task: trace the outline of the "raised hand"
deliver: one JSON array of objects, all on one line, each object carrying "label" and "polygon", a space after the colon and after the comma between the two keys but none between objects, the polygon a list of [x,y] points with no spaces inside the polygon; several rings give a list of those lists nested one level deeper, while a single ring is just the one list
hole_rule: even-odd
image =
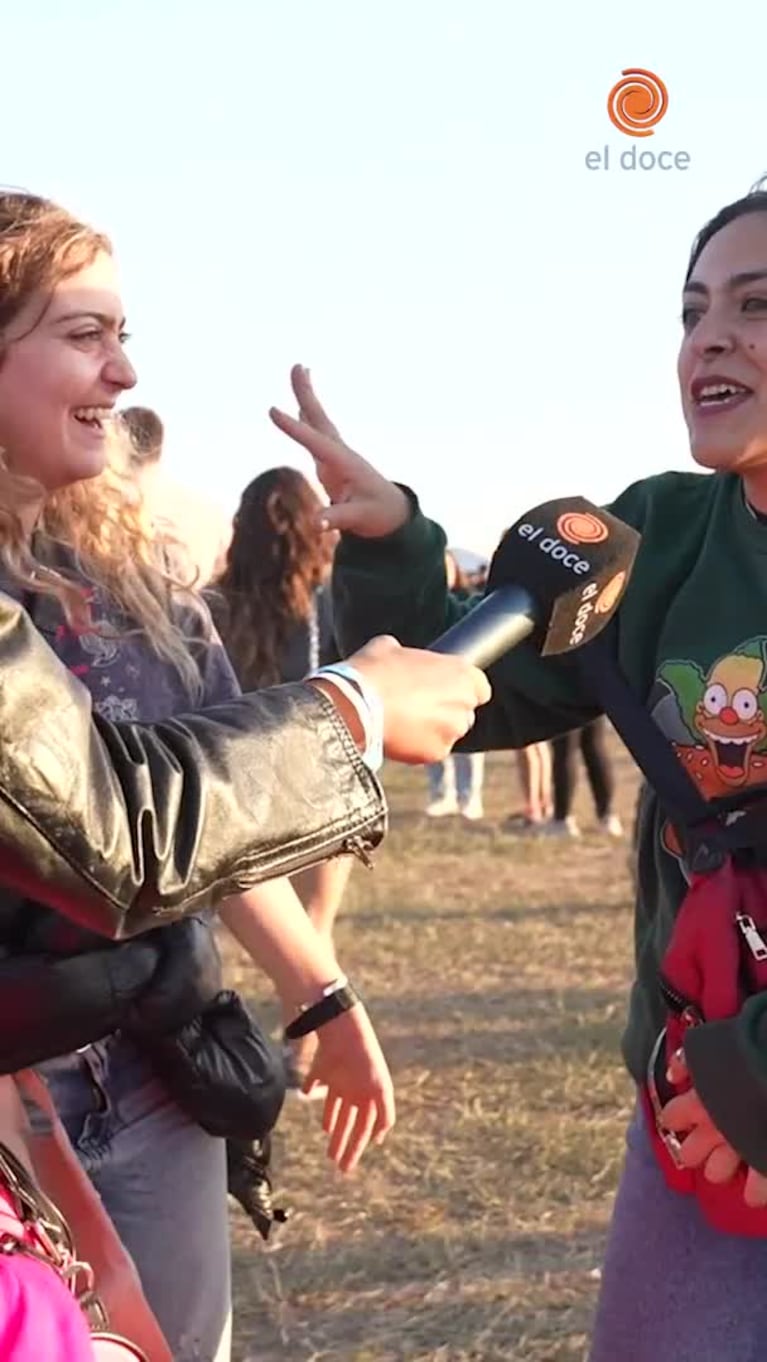
[{"label": "raised hand", "polygon": [[298,420],[275,408],[270,409],[270,418],[280,430],[305,448],[313,457],[318,477],[332,504],[323,511],[323,527],[371,538],[382,537],[398,529],[410,518],[410,505],[405,494],[344,442],[314,393],[308,370],[296,365],[291,371],[291,383],[298,406]]}]

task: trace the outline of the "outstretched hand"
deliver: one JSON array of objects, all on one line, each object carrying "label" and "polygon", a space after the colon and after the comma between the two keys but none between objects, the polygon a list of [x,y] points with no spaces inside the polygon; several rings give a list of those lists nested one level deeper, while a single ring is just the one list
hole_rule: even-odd
[{"label": "outstretched hand", "polygon": [[361,537],[376,538],[390,534],[407,522],[410,515],[410,506],[406,494],[345,443],[315,394],[308,370],[296,364],[291,371],[291,384],[298,406],[298,420],[274,407],[270,409],[270,418],[279,429],[307,450],[314,459],[317,476],[332,503],[322,511],[322,528],[355,533]]},{"label": "outstretched hand", "polygon": [[391,1076],[371,1021],[363,1005],[359,1004],[320,1028],[316,1034],[318,1043],[316,1057],[303,1089],[309,1095],[315,1084],[326,1085],[328,1090],[323,1113],[323,1129],[328,1137],[328,1156],[345,1174],[354,1171],[369,1144],[381,1143],[395,1123],[395,1102]]}]

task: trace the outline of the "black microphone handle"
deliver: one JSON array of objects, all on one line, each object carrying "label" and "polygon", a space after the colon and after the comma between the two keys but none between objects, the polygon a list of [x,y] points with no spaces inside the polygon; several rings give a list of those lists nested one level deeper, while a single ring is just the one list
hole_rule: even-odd
[{"label": "black microphone handle", "polygon": [[530,593],[519,585],[505,585],[494,590],[430,646],[430,650],[445,654],[460,655],[477,667],[485,670],[507,652],[528,637],[535,629],[540,608]]}]

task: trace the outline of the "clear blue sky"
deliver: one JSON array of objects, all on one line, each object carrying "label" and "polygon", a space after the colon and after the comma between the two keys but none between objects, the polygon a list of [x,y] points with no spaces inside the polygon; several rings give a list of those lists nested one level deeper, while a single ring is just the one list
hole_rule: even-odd
[{"label": "clear blue sky", "polygon": [[[105,0],[38,0],[3,12],[3,181],[53,196],[112,234],[121,266],[133,357],[141,377],[134,399],[155,406],[167,422],[169,471],[230,511],[247,480],[276,461],[310,466],[267,422],[268,405],[289,403],[288,370],[294,360],[310,365],[321,395],[349,441],[417,491],[455,543],[485,551],[524,508],[550,496],[580,493],[602,501],[645,472],[688,465],[675,384],[680,285],[691,238],[705,219],[767,171],[767,94],[764,71],[764,6],[742,0],[734,23],[720,4],[649,0],[638,14],[612,2],[524,6],[506,0]],[[627,66],[650,67],[669,87],[669,111],[650,139],[625,138],[607,120],[606,93]],[[688,171],[588,171],[584,155],[608,143],[613,157],[630,148],[689,152]]]}]

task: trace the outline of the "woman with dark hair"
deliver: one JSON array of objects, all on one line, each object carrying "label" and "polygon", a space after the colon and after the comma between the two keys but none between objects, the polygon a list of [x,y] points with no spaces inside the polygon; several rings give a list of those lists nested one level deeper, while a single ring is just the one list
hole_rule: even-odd
[{"label": "woman with dark hair", "polygon": [[[767,849],[759,820],[767,778],[767,190],[757,189],[718,212],[696,238],[683,279],[678,379],[693,460],[706,473],[668,472],[636,482],[611,503],[611,511],[643,536],[612,639],[616,664],[709,805],[708,840],[696,845],[669,823],[657,792],[645,785],[639,813],[634,981],[622,1051],[636,1085],[637,1104],[608,1244],[591,1355],[595,1362],[761,1362],[767,1333],[767,991],[757,967],[767,956],[764,893],[759,877]],[[312,452],[331,501],[326,523],[345,532],[336,553],[338,633],[344,648],[383,629],[410,643],[430,641],[467,610],[445,590],[443,531],[423,516],[414,494],[387,480],[343,443],[312,392],[306,373],[293,371],[300,420],[273,411],[275,423]],[[491,670],[495,693],[468,738],[468,749],[515,748],[590,723],[602,710],[573,659],[544,657],[522,644]],[[684,987],[670,989],[666,972],[687,977]]]},{"label": "woman with dark hair", "polygon": [[[276,684],[299,681],[317,668],[340,659],[333,632],[328,582],[334,543],[319,527],[323,502],[302,473],[290,467],[277,467],[260,474],[244,490],[233,523],[233,532],[223,570],[206,594],[217,626],[243,691],[253,691]],[[329,944],[354,859],[347,856],[322,863],[294,876],[291,881],[314,925]],[[317,1040],[312,1033],[292,1047],[290,1083],[299,1092],[306,1081],[316,1054]],[[324,1091],[317,1086],[310,1095],[321,1097]]]},{"label": "woman with dark hair", "polygon": [[318,528],[323,503],[304,475],[291,467],[278,467],[260,474],[244,490],[233,523],[233,532],[223,570],[212,584],[207,597],[242,689],[249,690],[302,679],[317,666],[340,658],[333,635],[327,584],[332,561],[332,543]]}]

